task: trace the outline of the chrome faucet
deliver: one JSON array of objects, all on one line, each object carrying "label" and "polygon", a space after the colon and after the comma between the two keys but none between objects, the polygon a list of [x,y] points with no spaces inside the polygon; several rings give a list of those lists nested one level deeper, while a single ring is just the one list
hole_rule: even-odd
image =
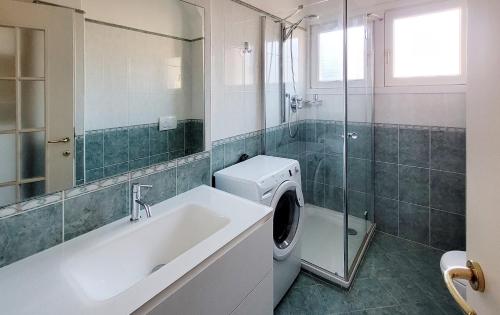
[{"label": "chrome faucet", "polygon": [[135,184],[132,184],[131,213],[130,221],[134,222],[139,220],[140,218],[140,212],[141,208],[145,208],[144,209],[148,218],[152,216],[150,205],[146,204],[142,199],[141,192],[141,188],[151,188],[154,186],[150,185],[142,185],[138,183],[133,183]]}]

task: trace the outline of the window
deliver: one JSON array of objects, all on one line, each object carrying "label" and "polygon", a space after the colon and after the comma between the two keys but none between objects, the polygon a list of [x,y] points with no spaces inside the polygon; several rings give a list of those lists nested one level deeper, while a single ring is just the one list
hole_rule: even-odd
[{"label": "window", "polygon": [[443,3],[391,11],[386,14],[385,22],[386,28],[386,86],[465,84],[465,14],[463,4],[457,1],[449,1]]},{"label": "window", "polygon": [[[326,25],[319,25],[312,28],[311,52],[312,56],[311,79],[311,88],[330,88],[340,86],[343,80],[343,33],[342,29],[332,24]],[[348,75],[349,81],[357,81],[364,80],[366,76],[366,50],[365,27],[361,25],[349,27],[348,32]]]}]

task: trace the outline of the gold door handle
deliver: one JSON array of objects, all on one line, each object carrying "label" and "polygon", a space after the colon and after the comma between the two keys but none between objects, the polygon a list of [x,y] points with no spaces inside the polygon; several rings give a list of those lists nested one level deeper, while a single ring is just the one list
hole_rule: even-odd
[{"label": "gold door handle", "polygon": [[64,137],[66,138],[62,138],[57,140],[49,140],[48,142],[49,144],[62,143],[66,143],[70,142],[70,138],[68,137]]},{"label": "gold door handle", "polygon": [[455,286],[453,282],[454,279],[463,279],[468,280],[471,287],[474,291],[484,292],[485,288],[485,281],[484,274],[480,265],[476,262],[468,260],[466,267],[452,267],[446,270],[444,274],[444,278],[446,285],[452,296],[466,314],[471,315],[478,315],[475,311],[465,300],[459,293]]}]

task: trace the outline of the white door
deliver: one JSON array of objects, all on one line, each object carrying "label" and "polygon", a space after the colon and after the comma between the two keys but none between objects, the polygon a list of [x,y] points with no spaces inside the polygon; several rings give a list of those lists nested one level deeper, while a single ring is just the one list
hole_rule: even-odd
[{"label": "white door", "polygon": [[500,131],[500,1],[496,0],[469,0],[468,69],[467,124],[467,258],[478,262],[484,271],[485,279],[485,291],[481,293],[473,290],[469,287],[467,293],[467,302],[480,315],[500,314]]},{"label": "white door", "polygon": [[48,192],[58,191],[73,186],[74,124],[74,11],[58,7],[7,0],[1,0],[0,5],[0,34],[2,41],[0,51],[0,99],[4,119],[0,119],[0,134],[10,146],[2,148],[2,155],[9,160],[15,171],[11,171],[10,177],[0,182],[0,187],[15,192],[17,201]]}]

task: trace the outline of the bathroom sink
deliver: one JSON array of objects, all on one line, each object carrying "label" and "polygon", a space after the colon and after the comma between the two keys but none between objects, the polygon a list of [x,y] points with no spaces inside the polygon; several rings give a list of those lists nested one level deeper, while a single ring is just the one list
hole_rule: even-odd
[{"label": "bathroom sink", "polygon": [[155,205],[151,209],[153,216],[133,223],[126,217],[0,269],[0,304],[4,314],[130,314],[163,291],[174,292],[179,288],[175,284],[187,282],[219,254],[223,248],[253,226],[267,222],[272,216],[272,209],[206,186],[201,186]]},{"label": "bathroom sink", "polygon": [[101,301],[108,299],[124,291],[151,274],[157,271],[180,255],[218,231],[228,224],[230,220],[196,204],[188,204],[175,209],[167,215],[146,224],[142,224],[136,229],[113,238],[103,243],[77,254],[69,259],[65,265],[65,269],[70,277],[85,293],[90,298]]}]

